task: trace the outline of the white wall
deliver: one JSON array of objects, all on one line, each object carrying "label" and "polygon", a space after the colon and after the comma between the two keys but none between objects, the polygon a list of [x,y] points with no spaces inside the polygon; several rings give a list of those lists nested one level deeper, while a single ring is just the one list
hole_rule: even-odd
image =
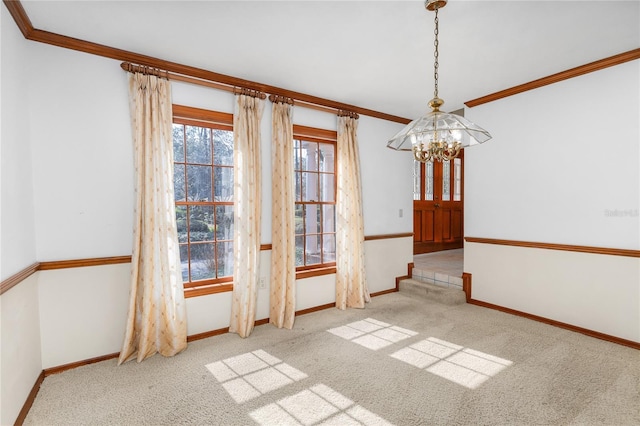
[{"label": "white wall", "polygon": [[[28,76],[25,72],[29,64],[27,54],[30,45],[23,37],[4,6],[0,6],[1,83],[0,88],[1,109],[0,120],[0,189],[1,218],[0,223],[0,281],[5,279],[36,262],[33,191],[30,138],[30,124],[28,90]],[[37,273],[0,296],[1,345],[0,350],[0,424],[13,424],[42,369],[40,351],[39,307],[37,293]]]},{"label": "white wall", "polygon": [[[640,61],[636,60],[489,103],[467,110],[465,116],[492,132],[493,140],[465,151],[465,235],[475,237],[640,250]],[[559,251],[465,243],[464,270],[473,276],[473,298],[634,341],[640,341],[640,264],[636,258],[621,258],[605,255],[568,253]]]},{"label": "white wall", "polygon": [[[411,152],[397,151],[387,148],[386,144],[389,138],[396,134],[405,125],[380,120],[365,116],[361,116],[359,120],[358,136],[361,165],[363,200],[364,228],[365,235],[378,235],[413,232],[413,156]],[[412,250],[413,244],[411,240],[410,245]],[[402,209],[402,217],[399,216]]]},{"label": "white wall", "polygon": [[13,424],[23,406],[25,401],[43,368],[40,357],[41,349],[40,342],[38,290],[37,275],[35,273],[0,297],[1,321],[1,363],[0,376],[1,380],[0,393],[0,424],[5,425]]},{"label": "white wall", "polygon": [[0,225],[0,279],[5,279],[36,261],[34,222],[34,206],[30,138],[30,123],[28,91],[29,75],[25,72],[29,64],[26,54],[30,46],[18,29],[4,6],[0,10],[2,25],[1,38],[1,135],[0,156],[1,160],[0,175],[0,203],[2,207]]},{"label": "white wall", "polygon": [[[636,60],[472,108],[465,112],[467,117],[490,131],[494,139],[465,151],[465,232],[467,236],[631,249],[640,249],[640,143],[640,61]],[[607,211],[635,211],[635,215],[619,217],[607,216]]]},{"label": "white wall", "polygon": [[42,368],[49,368],[113,353],[120,351],[123,342],[129,302],[129,284],[130,264],[119,264],[91,267],[39,271],[38,290],[40,309],[40,320]]},{"label": "white wall", "polygon": [[33,42],[30,46],[32,54],[29,68],[32,72],[30,86],[31,134],[34,172],[37,257],[39,261],[74,259],[126,255],[131,253],[133,213],[133,162],[126,73],[120,69],[118,62],[91,55]]},{"label": "white wall", "polygon": [[628,257],[483,244],[465,243],[465,271],[472,271],[472,288],[473,298],[528,313],[632,341],[640,342],[640,259]]}]

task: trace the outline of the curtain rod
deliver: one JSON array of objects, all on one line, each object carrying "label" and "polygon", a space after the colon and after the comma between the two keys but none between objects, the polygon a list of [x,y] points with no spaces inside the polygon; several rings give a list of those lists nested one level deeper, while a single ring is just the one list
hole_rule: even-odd
[{"label": "curtain rod", "polygon": [[[235,93],[239,90],[250,90],[254,92],[259,92],[254,90],[237,86],[223,84],[201,79],[172,72],[140,65],[136,65],[129,62],[121,62],[121,68],[128,72],[134,72],[147,73],[166,78],[170,80],[183,82],[207,87],[228,92]],[[355,112],[328,107],[299,100],[276,94],[270,94],[269,99],[273,102],[279,102],[283,99],[290,99],[293,105],[338,115],[348,113],[355,118],[359,118],[358,114]],[[263,93],[261,98],[265,99],[266,95]]]}]

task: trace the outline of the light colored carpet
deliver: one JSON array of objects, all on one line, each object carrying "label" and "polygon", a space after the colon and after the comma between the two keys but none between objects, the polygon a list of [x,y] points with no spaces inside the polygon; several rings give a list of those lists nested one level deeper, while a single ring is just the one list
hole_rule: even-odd
[{"label": "light colored carpet", "polygon": [[416,425],[640,425],[640,357],[638,351],[518,317],[467,304],[445,305],[399,292],[374,298],[366,309],[341,311],[331,309],[297,317],[294,330],[280,330],[270,325],[259,326],[247,340],[228,334],[191,343],[186,351],[173,358],[154,357],[139,364],[131,362],[117,368],[115,359],[47,377],[24,424],[31,425],[251,425],[255,424]]}]

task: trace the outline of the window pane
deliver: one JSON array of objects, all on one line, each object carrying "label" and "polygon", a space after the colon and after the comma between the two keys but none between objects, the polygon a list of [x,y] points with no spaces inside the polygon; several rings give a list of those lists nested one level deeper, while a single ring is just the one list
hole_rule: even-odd
[{"label": "window pane", "polygon": [[180,258],[181,262],[182,278],[183,282],[189,282],[189,253],[187,244],[180,244]]},{"label": "window pane", "polygon": [[420,200],[421,194],[421,186],[420,188],[421,180],[421,163],[414,160],[413,177],[413,200]]},{"label": "window pane", "polygon": [[335,232],[335,205],[323,205],[322,208],[323,218],[322,216],[323,222],[323,232]]},{"label": "window pane", "polygon": [[187,206],[176,206],[176,219],[178,238],[179,242],[183,243],[187,242],[188,237],[187,228],[187,219],[186,221],[187,213]]},{"label": "window pane", "polygon": [[212,149],[210,134],[210,129],[202,127],[190,126],[185,126],[185,130],[187,135],[187,163],[207,164],[211,164],[211,147]]},{"label": "window pane", "polygon": [[299,266],[303,266],[304,264],[304,237],[302,236],[296,236],[295,239],[295,261],[296,267]]},{"label": "window pane", "polygon": [[230,241],[225,242],[217,243],[217,257],[218,265],[217,276],[218,278],[232,276],[233,274],[233,243],[234,242]]},{"label": "window pane", "polygon": [[319,205],[315,204],[308,205],[305,206],[305,231],[307,234],[314,233],[321,233],[320,210]]},{"label": "window pane", "polygon": [[321,180],[320,184],[321,190],[321,196],[320,200],[326,202],[331,202],[335,201],[335,195],[334,188],[335,190],[334,175],[332,174],[320,174],[319,176]]},{"label": "window pane", "polygon": [[301,141],[299,140],[294,139],[293,143],[294,145],[293,162],[294,160],[294,170],[301,170],[302,168],[302,164],[300,148],[301,146]]},{"label": "window pane", "polygon": [[319,201],[318,180],[318,174],[316,173],[303,172],[301,175],[302,177],[302,201]]},{"label": "window pane", "polygon": [[233,240],[234,211],[233,209],[234,207],[230,205],[224,205],[222,206],[216,206],[216,221],[215,219],[216,239],[218,240]]},{"label": "window pane", "polygon": [[442,201],[449,201],[451,196],[450,193],[450,161],[442,161],[442,181],[443,185],[442,190]]},{"label": "window pane", "polygon": [[214,201],[223,201],[221,202],[233,201],[234,189],[234,172],[232,167],[215,167],[214,170],[215,175],[214,179],[215,191],[215,196]]},{"label": "window pane", "polygon": [[185,282],[192,282],[233,276],[234,190],[234,131],[216,129],[214,124],[203,123],[192,125],[172,124],[174,159],[174,187],[176,220],[180,250],[182,275]]},{"label": "window pane", "polygon": [[304,205],[298,204],[295,207],[295,235],[304,234],[304,217],[303,219],[304,211]]},{"label": "window pane", "polygon": [[303,170],[310,171],[318,171],[318,144],[314,142],[302,141],[302,150],[301,154],[302,156],[302,160]]},{"label": "window pane", "polygon": [[460,158],[456,158],[452,161],[454,161],[454,177],[453,200],[455,201],[461,201],[461,182],[462,162]]},{"label": "window pane", "polygon": [[295,208],[296,266],[314,266],[322,264],[335,262],[335,219],[336,147],[334,143],[315,142],[294,139],[293,155],[295,176],[296,204]]},{"label": "window pane", "polygon": [[302,201],[301,195],[302,193],[302,177],[301,173],[297,172],[295,172],[295,201],[297,202]]},{"label": "window pane", "polygon": [[320,171],[334,173],[335,171],[335,149],[334,144],[322,143],[318,145],[320,150],[319,156],[320,164]]},{"label": "window pane", "polygon": [[176,201],[185,201],[186,190],[185,173],[185,165],[175,164],[174,167],[174,196]]},{"label": "window pane", "polygon": [[428,161],[425,165],[425,200],[430,200],[431,202],[434,198],[434,178],[433,163]]},{"label": "window pane", "polygon": [[211,167],[207,166],[198,166],[188,165],[187,168],[188,190],[188,201],[212,201],[211,186]]},{"label": "window pane", "polygon": [[197,244],[191,244],[190,247],[191,280],[193,281],[207,279],[215,278],[215,268],[214,245],[213,243],[199,243]]},{"label": "window pane", "polygon": [[179,124],[173,124],[173,138],[174,160],[176,162],[184,162],[184,126]]},{"label": "window pane", "polygon": [[202,241],[213,241],[214,237],[213,230],[213,206],[189,206],[189,242]]},{"label": "window pane", "polygon": [[336,249],[335,234],[323,234],[323,263],[336,262]]},{"label": "window pane", "polygon": [[320,264],[321,262],[321,256],[320,249],[321,239],[319,235],[307,235],[306,240],[306,248],[305,265]]},{"label": "window pane", "polygon": [[213,129],[214,147],[214,164],[219,165],[234,166],[234,139],[232,131]]}]

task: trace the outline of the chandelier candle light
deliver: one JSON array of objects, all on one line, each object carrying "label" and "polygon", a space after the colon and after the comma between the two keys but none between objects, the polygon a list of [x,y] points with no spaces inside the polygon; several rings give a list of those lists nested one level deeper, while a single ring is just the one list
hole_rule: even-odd
[{"label": "chandelier candle light", "polygon": [[440,111],[440,107],[445,103],[438,96],[438,11],[447,4],[447,0],[426,0],[425,5],[426,9],[435,12],[434,71],[434,98],[429,101],[430,112],[425,115],[414,120],[388,141],[387,147],[397,150],[407,151],[412,150],[416,160],[421,162],[448,161],[456,157],[462,148],[483,143],[492,138],[489,132],[460,116]]}]

